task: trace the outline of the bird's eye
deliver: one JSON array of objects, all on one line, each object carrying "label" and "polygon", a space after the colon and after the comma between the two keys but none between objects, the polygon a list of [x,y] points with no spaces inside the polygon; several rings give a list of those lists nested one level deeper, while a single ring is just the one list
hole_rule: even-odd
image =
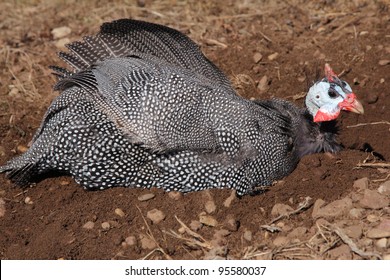
[{"label": "bird's eye", "polygon": [[329,97],[334,98],[336,98],[338,95],[335,91],[331,90],[328,92]]}]

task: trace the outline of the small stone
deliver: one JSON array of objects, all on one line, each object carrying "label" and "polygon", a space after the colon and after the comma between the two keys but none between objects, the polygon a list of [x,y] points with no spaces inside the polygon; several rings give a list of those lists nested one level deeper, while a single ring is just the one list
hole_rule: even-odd
[{"label": "small stone", "polygon": [[378,63],[379,65],[384,66],[390,64],[390,60],[389,60],[383,59],[385,60],[380,60]]},{"label": "small stone", "polygon": [[135,245],[137,241],[135,236],[131,236],[133,235],[129,236],[125,238],[125,242],[127,246],[131,246]]},{"label": "small stone", "polygon": [[118,208],[117,207],[114,211],[116,215],[121,216],[119,217],[124,217],[125,215],[125,214],[122,209]]},{"label": "small stone", "polygon": [[319,210],[323,205],[325,205],[326,202],[325,201],[321,199],[317,199],[313,205],[312,218],[316,217]]},{"label": "small stone", "polygon": [[385,219],[387,218],[383,219],[379,225],[378,224],[378,228],[386,231],[390,231],[390,219]]},{"label": "small stone", "polygon": [[390,237],[390,231],[385,230],[377,228],[373,228],[368,231],[366,235],[369,238],[376,239],[381,238],[385,238]]},{"label": "small stone", "polygon": [[271,211],[271,215],[275,217],[282,215],[284,215],[288,213],[293,211],[293,208],[291,206],[284,204],[278,203],[274,205]]},{"label": "small stone", "polygon": [[329,257],[330,259],[335,260],[351,260],[352,258],[352,254],[350,249],[348,245],[344,244],[340,245],[340,246],[335,248],[328,251]]},{"label": "small stone", "polygon": [[203,224],[208,226],[215,227],[218,223],[216,219],[211,216],[205,214],[201,215],[203,214],[199,215],[199,221]]},{"label": "small stone", "polygon": [[147,201],[154,198],[155,196],[156,195],[152,193],[148,193],[146,194],[140,195],[138,198],[139,201]]},{"label": "small stone", "polygon": [[101,225],[101,226],[103,229],[104,230],[109,230],[110,228],[111,227],[109,222],[103,222]]},{"label": "small stone", "polygon": [[308,231],[309,230],[305,227],[299,226],[301,227],[297,227],[290,232],[287,236],[291,239],[297,238],[302,239],[302,238]]},{"label": "small stone", "polygon": [[65,180],[61,180],[60,183],[61,186],[65,186],[70,184],[70,182]]},{"label": "small stone", "polygon": [[276,224],[276,228],[277,227],[281,228],[285,226],[285,223],[283,222],[279,222]]},{"label": "small stone", "polygon": [[262,59],[262,57],[263,57],[261,53],[256,52],[253,56],[253,60],[255,64],[259,63]]},{"label": "small stone", "polygon": [[66,45],[72,42],[70,40],[69,38],[62,38],[58,40],[55,43],[56,48],[60,49],[64,49],[64,50],[66,49]]},{"label": "small stone", "polygon": [[184,227],[180,227],[178,230],[178,231],[180,234],[184,234],[186,232],[186,228]]},{"label": "small stone", "polygon": [[153,223],[157,224],[164,220],[166,216],[165,215],[163,212],[157,209],[154,209],[147,212],[147,216]]},{"label": "small stone", "polygon": [[359,240],[359,243],[361,247],[368,247],[372,245],[373,244],[373,240],[369,238],[363,238]]},{"label": "small stone", "polygon": [[363,229],[361,225],[352,225],[345,228],[344,227],[344,231],[350,238],[359,239],[361,238],[363,231]]},{"label": "small stone", "polygon": [[219,229],[221,230],[216,230],[214,234],[214,238],[215,238],[219,239],[227,236],[230,235],[230,231],[229,231],[225,229]]},{"label": "small stone", "polygon": [[369,104],[373,104],[377,102],[379,98],[378,93],[374,91],[369,92],[366,96],[366,102]]},{"label": "small stone", "polygon": [[276,59],[277,59],[277,58],[279,55],[280,54],[276,52],[272,54],[271,53],[268,57],[268,60],[272,61]]},{"label": "small stone", "polygon": [[387,247],[387,240],[386,238],[382,238],[378,240],[375,243],[376,247],[380,249],[386,249]]},{"label": "small stone", "polygon": [[321,33],[325,31],[326,31],[326,27],[322,26],[321,26],[317,29],[317,33]]},{"label": "small stone", "polygon": [[361,204],[363,208],[374,209],[381,209],[389,205],[390,201],[387,197],[377,192],[377,191],[366,189],[364,192],[363,198],[360,200],[360,204]]},{"label": "small stone", "polygon": [[272,242],[274,246],[278,247],[283,246],[287,244],[288,244],[289,240],[287,237],[283,236],[278,236],[272,241],[274,242]]},{"label": "small stone", "polygon": [[29,148],[23,145],[18,145],[16,149],[17,149],[17,151],[21,153],[25,153],[28,149]]},{"label": "small stone", "polygon": [[195,232],[200,230],[203,226],[203,225],[200,221],[194,220],[192,220],[189,226],[191,230],[195,231]]},{"label": "small stone", "polygon": [[8,92],[8,96],[12,97],[13,98],[19,98],[20,94],[20,93],[19,89],[15,86],[11,85],[13,86],[10,86],[10,91]]},{"label": "small stone", "polygon": [[223,204],[225,206],[223,207],[229,208],[234,200],[236,199],[236,191],[234,190],[232,190],[230,196],[225,200]]},{"label": "small stone", "polygon": [[354,219],[361,219],[365,210],[361,208],[352,208],[349,212],[349,216]]},{"label": "small stone", "polygon": [[216,208],[215,202],[212,200],[208,200],[205,204],[205,209],[208,214],[210,214],[214,212],[215,212]]},{"label": "small stone", "polygon": [[288,224],[285,224],[284,222],[280,222],[275,225],[283,231],[283,232],[287,232],[291,231],[292,227]]},{"label": "small stone", "polygon": [[378,191],[380,194],[389,195],[390,195],[390,181],[387,181],[383,183],[379,186]]},{"label": "small stone", "polygon": [[352,207],[352,200],[347,197],[342,199],[334,201],[318,209],[313,207],[313,211],[312,216],[313,218],[317,218],[321,217],[326,218],[336,217],[344,214],[349,212]]},{"label": "small stone", "polygon": [[0,199],[0,218],[4,216],[6,211],[5,202],[1,197]]},{"label": "small stone", "polygon": [[176,201],[180,200],[183,196],[183,193],[176,191],[170,191],[172,192],[168,192],[168,194],[169,198],[170,198]]},{"label": "small stone", "polygon": [[203,259],[206,260],[226,260],[226,256],[228,252],[227,247],[225,246],[213,246],[215,247],[205,253]]},{"label": "small stone", "polygon": [[319,218],[316,222],[317,225],[320,226],[328,227],[331,226],[331,223],[327,221],[327,220],[323,218]]},{"label": "small stone", "polygon": [[369,181],[367,177],[365,177],[354,181],[353,185],[353,189],[354,188],[358,190],[363,190],[367,189],[369,185]]},{"label": "small stone", "polygon": [[269,89],[269,80],[267,76],[265,74],[260,80],[258,83],[257,88],[260,92],[260,93],[264,93],[268,91]]},{"label": "small stone", "polygon": [[251,242],[252,240],[253,235],[251,231],[249,230],[245,230],[243,236],[243,237],[246,241]]},{"label": "small stone", "polygon": [[258,65],[256,65],[252,67],[252,69],[255,74],[259,74],[261,71],[261,67]]},{"label": "small stone", "polygon": [[298,81],[302,83],[303,82],[307,79],[306,78],[305,76],[300,76],[302,77],[298,77]]},{"label": "small stone", "polygon": [[355,203],[356,203],[362,199],[363,195],[359,192],[351,192],[349,195],[349,196],[354,204]]},{"label": "small stone", "polygon": [[384,77],[383,79],[382,77],[379,82],[381,83],[379,84],[383,84],[385,81]]},{"label": "small stone", "polygon": [[121,245],[122,243],[123,242],[124,242],[123,236],[121,234],[115,233],[117,234],[113,234],[110,239],[112,239],[110,240],[114,243],[113,244],[117,245]]},{"label": "small stone", "polygon": [[0,146],[0,157],[4,157],[6,155],[5,150],[6,149],[2,146]]},{"label": "small stone", "polygon": [[323,60],[327,57],[326,56],[323,52],[322,54],[319,50],[316,50],[313,55],[314,57],[318,59]]},{"label": "small stone", "polygon": [[157,246],[155,242],[151,239],[143,234],[140,234],[140,241],[142,249],[147,250],[152,250],[156,248]]},{"label": "small stone", "polygon": [[27,196],[24,201],[26,205],[27,204],[31,204],[29,205],[33,204],[33,203],[32,199],[28,196]]},{"label": "small stone", "polygon": [[82,227],[83,229],[90,230],[94,228],[95,224],[95,223],[91,221],[87,221]]},{"label": "small stone", "polygon": [[66,26],[62,26],[62,27],[55,28],[51,31],[51,35],[52,33],[54,39],[59,39],[67,36],[71,33],[71,29],[70,28]]},{"label": "small stone", "polygon": [[229,215],[226,219],[224,225],[224,227],[233,232],[236,232],[238,229],[240,225],[240,222],[237,220],[236,220],[234,216]]},{"label": "small stone", "polygon": [[378,216],[374,214],[368,214],[366,218],[368,222],[373,223],[374,223],[380,220],[379,216]]}]

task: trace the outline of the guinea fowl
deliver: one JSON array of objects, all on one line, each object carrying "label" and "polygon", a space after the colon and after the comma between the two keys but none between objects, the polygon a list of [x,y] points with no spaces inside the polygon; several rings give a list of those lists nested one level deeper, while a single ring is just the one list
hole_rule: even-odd
[{"label": "guinea fowl", "polygon": [[160,25],[128,19],[123,19],[103,24],[98,35],[85,37],[82,42],[74,42],[68,45],[69,53],[60,52],[59,56],[73,68],[74,72],[58,67],[52,67],[60,79],[54,88],[62,92],[53,102],[44,116],[42,123],[32,140],[29,150],[0,167],[0,172],[7,172],[10,179],[20,185],[28,184],[43,174],[53,171],[69,174],[86,189],[103,189],[116,186],[141,187],[158,187],[168,191],[174,190],[183,192],[196,191],[209,188],[233,188],[240,195],[252,193],[258,185],[269,185],[291,173],[304,155],[320,152],[336,152],[340,150],[332,120],[336,119],[341,110],[363,113],[363,108],[346,82],[339,79],[329,65],[325,65],[325,78],[313,84],[306,97],[306,108],[300,108],[289,102],[275,99],[250,101],[237,95],[226,76],[211,62],[203,54],[195,43],[179,31]]}]

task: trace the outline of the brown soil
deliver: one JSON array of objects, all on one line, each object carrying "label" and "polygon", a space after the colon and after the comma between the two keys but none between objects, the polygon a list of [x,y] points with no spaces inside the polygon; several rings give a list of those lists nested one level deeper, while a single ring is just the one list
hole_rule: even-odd
[{"label": "brown soil", "polygon": [[[277,1],[225,1],[223,6],[220,1],[125,1],[115,1],[109,4],[98,1],[88,1],[84,4],[79,1],[42,1],[30,2],[3,1],[0,6],[0,165],[20,153],[27,147],[46,109],[57,93],[50,89],[56,80],[50,75],[49,65],[60,63],[56,55],[61,43],[50,33],[55,27],[68,26],[73,31],[64,39],[75,40],[97,31],[102,22],[124,17],[130,17],[168,25],[182,31],[199,43],[208,57],[224,70],[234,83],[239,93],[248,98],[285,98],[303,106],[303,99],[294,97],[307,90],[307,81],[314,79],[316,66],[327,62],[350,83],[365,108],[365,115],[343,113],[339,120],[340,141],[346,148],[337,155],[317,154],[304,158],[293,173],[261,195],[234,198],[230,206],[224,206],[224,202],[232,193],[228,190],[213,190],[175,197],[158,189],[117,188],[94,192],[82,190],[70,177],[49,178],[22,190],[0,175],[0,258],[5,259],[137,259],[146,257],[150,259],[255,258],[291,259],[388,258],[390,238],[384,247],[379,245],[378,240],[366,235],[368,231],[389,220],[390,212],[388,204],[376,209],[362,205],[361,200],[365,190],[353,187],[355,180],[368,177],[368,189],[376,190],[389,176],[389,169],[376,167],[355,168],[358,163],[384,163],[390,160],[390,98],[388,89],[390,81],[390,57],[390,26],[389,5],[379,1],[305,1],[301,0]],[[314,215],[312,206],[271,223],[276,214],[275,204],[285,204],[296,210],[306,197],[311,197],[312,202],[322,199],[327,204],[347,197],[362,214],[359,218],[351,218],[350,208],[341,213],[320,218]],[[216,209],[208,214],[218,222],[216,226],[198,226],[198,222],[208,200],[214,202]],[[352,250],[351,243],[336,231],[335,226],[347,233],[351,226],[361,227],[361,233],[348,235],[350,240],[362,251],[374,253],[368,256]],[[167,216],[160,222],[154,223],[146,216],[149,210],[159,209]],[[268,90],[260,91],[257,85],[265,74],[268,79]],[[141,202],[137,197],[149,193],[156,194],[153,199]],[[253,57],[256,52],[263,54],[262,60],[256,64]],[[194,230],[200,237],[183,227],[175,217]],[[267,230],[262,225],[278,227],[280,231]],[[88,230],[83,227],[88,222],[93,222],[94,227]],[[277,52],[277,59],[269,60],[268,56]],[[292,232],[301,226],[303,231]],[[118,215],[118,207],[124,212]]]}]

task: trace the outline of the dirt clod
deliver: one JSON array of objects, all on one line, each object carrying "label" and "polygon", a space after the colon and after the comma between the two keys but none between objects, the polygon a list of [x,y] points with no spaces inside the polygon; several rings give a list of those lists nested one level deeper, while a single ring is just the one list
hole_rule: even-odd
[{"label": "dirt clod", "polygon": [[124,217],[125,215],[124,211],[122,209],[118,208],[117,207],[114,211],[116,215],[118,215],[120,217]]},{"label": "dirt clod", "polygon": [[52,33],[54,39],[59,39],[67,36],[73,31],[67,26],[61,26],[63,27],[58,27],[53,29],[51,32],[51,35]]},{"label": "dirt clod", "polygon": [[202,215],[199,215],[199,219],[200,223],[204,224],[204,225],[213,227],[217,226],[218,223],[216,219],[213,217],[209,215],[204,214],[200,214]]},{"label": "dirt clod", "polygon": [[147,212],[147,218],[149,218],[153,223],[157,224],[164,220],[166,216],[161,210],[155,209],[153,209]]},{"label": "dirt clod", "polygon": [[6,212],[5,202],[1,197],[0,199],[0,218],[4,216]]},{"label": "dirt clod", "polygon": [[141,234],[140,233],[139,238],[141,245],[142,249],[148,250],[152,250],[156,248],[157,246],[157,244],[150,238],[143,234]]},{"label": "dirt clod", "polygon": [[133,246],[137,244],[137,241],[135,236],[131,235],[125,238],[125,242],[127,246]]},{"label": "dirt clod", "polygon": [[261,53],[256,52],[253,56],[253,60],[255,64],[259,63],[262,59],[262,57],[263,57]]},{"label": "dirt clod", "polygon": [[379,186],[378,191],[381,194],[388,195],[389,197],[390,193],[390,181],[387,181],[383,183]]},{"label": "dirt clod", "polygon": [[103,222],[101,225],[102,229],[104,230],[108,230],[112,227],[111,226],[109,222]]},{"label": "dirt clod", "polygon": [[183,196],[184,195],[180,192],[174,191],[168,193],[169,198],[170,198],[176,201],[180,200]]},{"label": "dirt clod", "polygon": [[390,237],[390,231],[381,229],[379,228],[374,228],[370,230],[369,230],[366,235],[369,238],[375,239],[380,238],[385,238]]},{"label": "dirt clod", "polygon": [[368,188],[369,181],[367,177],[365,177],[360,179],[359,179],[355,181],[354,180],[353,188],[357,189],[358,190],[364,190]]},{"label": "dirt clod", "polygon": [[95,224],[95,223],[91,221],[88,221],[82,226],[84,230],[85,229],[90,230],[94,228]]},{"label": "dirt clod", "polygon": [[275,217],[279,216],[280,215],[284,215],[288,213],[293,211],[293,209],[290,205],[278,203],[274,205],[271,211],[271,215]]},{"label": "dirt clod", "polygon": [[361,208],[352,208],[349,212],[349,216],[353,219],[359,219],[363,217],[363,214],[365,210]]},{"label": "dirt clod", "polygon": [[212,214],[214,211],[215,213],[216,207],[214,200],[208,200],[205,204],[205,209],[208,214]]},{"label": "dirt clod", "polygon": [[376,209],[380,209],[385,207],[389,205],[390,201],[387,197],[373,190],[366,190],[365,189],[363,198],[360,201],[360,203],[363,208]]},{"label": "dirt clod", "polygon": [[314,208],[313,211],[313,215],[312,213],[313,218],[317,218],[321,217],[328,218],[340,216],[350,211],[352,207],[352,201],[351,199],[346,197],[347,198],[339,199],[341,200],[336,200],[322,207],[317,208],[319,209]]},{"label": "dirt clod", "polygon": [[155,196],[156,195],[152,193],[148,193],[146,194],[140,195],[138,198],[139,201],[147,201],[153,199]]}]

